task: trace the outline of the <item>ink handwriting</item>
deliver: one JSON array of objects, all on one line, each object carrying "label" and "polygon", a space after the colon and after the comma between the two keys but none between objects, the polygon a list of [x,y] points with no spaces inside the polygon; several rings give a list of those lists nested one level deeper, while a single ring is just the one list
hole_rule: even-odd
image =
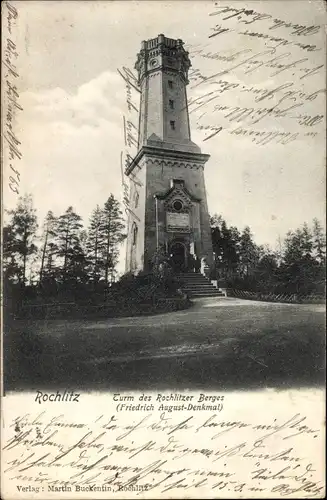
[{"label": "ink handwriting", "polygon": [[123,79],[126,85],[126,114],[123,115],[123,127],[125,151],[121,152],[121,171],[123,195],[123,202],[125,209],[125,213],[133,220],[139,221],[140,219],[131,206],[131,202],[134,201],[134,207],[138,205],[139,192],[139,188],[143,184],[134,172],[130,174],[128,181],[125,175],[123,165],[125,163],[125,170],[130,165],[137,152],[139,142],[137,122],[139,109],[137,102],[140,92],[138,80],[136,76],[130,68],[124,67],[117,70],[119,74]]},{"label": "ink handwriting", "polygon": [[5,464],[4,471],[9,479],[23,485],[75,488],[85,485],[91,488],[98,484],[109,486],[115,490],[138,485],[143,490],[159,493],[205,487],[205,492],[226,491],[249,493],[262,490],[267,495],[278,492],[283,496],[298,493],[320,496],[323,486],[312,462],[306,458],[303,442],[309,443],[320,435],[320,430],[311,427],[306,416],[298,413],[282,420],[273,418],[269,421],[223,420],[219,414],[213,414],[209,417],[191,413],[187,418],[164,412],[160,414],[152,413],[126,420],[122,414],[109,415],[107,420],[104,415],[71,421],[62,414],[53,415],[44,410],[43,413],[19,415],[10,423],[8,435],[3,447]]},{"label": "ink handwriting", "polygon": [[23,111],[20,101],[20,96],[18,87],[19,75],[17,64],[19,56],[18,49],[15,40],[15,31],[17,28],[18,10],[11,4],[7,1],[5,4],[7,22],[5,32],[7,36],[4,40],[4,56],[2,61],[4,68],[4,106],[5,110],[4,127],[4,131],[3,136],[8,149],[8,161],[7,165],[9,169],[9,173],[8,184],[11,191],[18,195],[20,187],[21,175],[16,165],[16,161],[22,159],[21,142],[17,135],[17,113]]},{"label": "ink handwriting", "polygon": [[263,146],[272,143],[284,146],[296,141],[320,138],[324,132],[324,107],[325,91],[323,74],[324,68],[322,26],[315,23],[298,23],[290,19],[278,18],[268,10],[260,12],[243,5],[221,5],[217,1],[210,13],[204,13],[203,22],[207,22],[207,39],[188,46],[193,65],[189,73],[190,86],[189,95],[189,111],[193,126],[201,133],[203,141],[214,141],[227,134],[234,138],[243,138],[257,145]]},{"label": "ink handwriting", "polygon": [[291,29],[290,34],[298,36],[310,36],[316,34],[320,31],[321,27],[316,25],[307,26],[285,21],[275,18],[271,15],[266,13],[258,13],[252,9],[242,8],[238,8],[227,6],[220,6],[215,2],[215,11],[209,14],[208,16],[225,15],[224,20],[236,18],[238,23],[247,25],[260,21],[269,20],[270,25],[268,29],[273,30],[284,28]]}]

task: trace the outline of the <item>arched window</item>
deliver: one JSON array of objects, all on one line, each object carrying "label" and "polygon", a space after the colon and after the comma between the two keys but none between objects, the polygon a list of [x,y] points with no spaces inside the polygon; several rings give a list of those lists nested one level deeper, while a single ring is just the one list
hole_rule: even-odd
[{"label": "arched window", "polygon": [[136,224],[134,223],[133,222],[132,235],[132,245],[136,245],[137,240],[138,228]]}]

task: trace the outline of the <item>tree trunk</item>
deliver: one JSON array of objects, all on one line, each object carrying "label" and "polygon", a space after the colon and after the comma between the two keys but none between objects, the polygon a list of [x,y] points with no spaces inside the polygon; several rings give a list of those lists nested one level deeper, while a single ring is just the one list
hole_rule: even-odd
[{"label": "tree trunk", "polygon": [[110,217],[108,222],[109,222],[107,234],[107,241],[106,254],[106,258],[105,277],[105,282],[107,286],[108,284],[109,264],[109,260],[110,242],[110,238],[111,234],[110,229]]},{"label": "tree trunk", "polygon": [[42,253],[41,263],[39,277],[39,283],[41,283],[43,275],[44,265],[45,258],[46,252],[47,243],[48,239],[48,227],[46,232],[45,239],[45,240]]},{"label": "tree trunk", "polygon": [[24,253],[23,254],[23,287],[25,287],[26,277],[26,271],[27,253],[27,242],[26,227],[25,226],[24,231],[23,244],[24,242],[23,249]]},{"label": "tree trunk", "polygon": [[63,273],[63,281],[67,280],[66,279],[67,259],[68,244],[69,238],[69,225],[68,223],[67,228],[65,242],[64,256]]},{"label": "tree trunk", "polygon": [[98,228],[96,229],[95,240],[94,257],[94,286],[97,282],[97,269],[98,251]]}]

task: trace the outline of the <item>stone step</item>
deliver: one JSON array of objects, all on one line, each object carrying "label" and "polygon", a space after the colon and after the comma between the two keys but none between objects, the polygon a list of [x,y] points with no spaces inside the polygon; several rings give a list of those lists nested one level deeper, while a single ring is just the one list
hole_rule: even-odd
[{"label": "stone step", "polygon": [[213,293],[215,292],[209,293],[193,292],[195,293],[189,294],[189,298],[191,299],[193,298],[208,297],[225,298],[224,294],[218,293]]},{"label": "stone step", "polygon": [[199,273],[186,273],[184,274],[177,274],[175,275],[179,278],[192,278],[190,277],[197,278],[205,278],[205,276],[203,274]]},{"label": "stone step", "polygon": [[203,282],[205,283],[200,282],[202,283],[183,283],[182,286],[185,287],[205,287],[216,288],[214,285],[209,282]]},{"label": "stone step", "polygon": [[187,285],[192,285],[199,286],[204,285],[215,286],[211,283],[212,282],[208,280],[194,281],[188,281],[184,280],[186,281],[182,281],[182,284]]},{"label": "stone step", "polygon": [[224,294],[220,291],[216,289],[212,289],[214,290],[199,290],[185,291],[191,296],[192,296],[200,294],[204,296],[207,295],[224,296]]},{"label": "stone step", "polygon": [[205,290],[217,290],[217,288],[204,285],[205,286],[196,286],[198,287],[192,286],[193,287],[182,286],[181,289],[187,291]]},{"label": "stone step", "polygon": [[184,279],[188,279],[192,278],[197,279],[201,278],[208,279],[200,273],[193,273],[191,274],[179,274],[178,273],[177,278]]},{"label": "stone step", "polygon": [[190,292],[190,293],[199,291],[200,292],[216,292],[221,292],[221,291],[213,287],[214,288],[205,287],[187,288],[183,287],[183,290],[186,292]]},{"label": "stone step", "polygon": [[188,273],[186,274],[177,274],[175,275],[179,278],[192,278],[190,277],[197,278],[203,278],[207,279],[203,274],[199,273]]},{"label": "stone step", "polygon": [[216,291],[220,292],[222,291],[218,289],[212,286],[213,287],[207,286],[202,286],[200,287],[183,287],[184,290],[189,291]]},{"label": "stone step", "polygon": [[197,282],[199,283],[191,282],[185,282],[181,283],[182,288],[184,286],[214,286],[211,283],[207,282]]},{"label": "stone step", "polygon": [[197,294],[204,294],[224,295],[222,292],[214,287],[199,287],[189,288],[183,287],[183,289],[186,293],[190,295]]},{"label": "stone step", "polygon": [[199,283],[204,282],[208,282],[212,283],[209,280],[203,277],[201,278],[179,278],[179,281],[188,283],[190,282]]},{"label": "stone step", "polygon": [[203,297],[225,297],[225,295],[211,283],[211,281],[200,273],[194,273],[191,272],[187,273],[181,273],[176,276],[181,282],[181,288],[187,293],[190,298]]}]

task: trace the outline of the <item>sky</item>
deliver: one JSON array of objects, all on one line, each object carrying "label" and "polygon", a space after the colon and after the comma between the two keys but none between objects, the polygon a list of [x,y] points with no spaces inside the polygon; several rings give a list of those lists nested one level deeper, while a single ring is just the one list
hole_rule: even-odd
[{"label": "sky", "polygon": [[[325,209],[325,109],[324,26],[326,15],[322,1],[257,1],[253,2],[229,1],[216,2],[176,0],[172,2],[154,1],[107,1],[10,2],[17,8],[18,15],[9,38],[15,41],[17,52],[15,62],[19,77],[14,78],[19,94],[18,101],[23,110],[16,111],[14,125],[15,133],[21,143],[22,158],[14,160],[14,167],[20,171],[20,194],[32,193],[40,222],[49,209],[59,216],[70,204],[87,221],[93,208],[104,203],[111,193],[121,200],[123,194],[119,156],[124,148],[122,118],[126,111],[124,82],[116,70],[124,66],[133,69],[142,40],[153,38],[162,33],[171,38],[181,38],[190,54],[192,65],[188,89],[192,138],[210,158],[205,168],[205,175],[209,212],[221,214],[229,224],[241,229],[249,225],[258,244],[268,244],[274,247],[278,238],[316,217],[323,221]],[[280,101],[279,110],[296,105],[293,113],[268,115],[256,124],[244,115],[237,121],[225,116],[236,107],[251,109],[276,107]],[[4,206],[10,208],[16,204],[18,196],[9,189],[9,160],[4,154]],[[250,130],[267,134],[277,131],[295,137],[286,144],[273,140],[258,144]],[[222,87],[219,79],[235,86],[219,93],[218,99],[207,104],[202,96]],[[207,76],[222,73],[217,77],[198,85],[196,73]],[[221,131],[208,140],[210,127],[222,127]],[[277,74],[277,63],[286,64],[295,63]],[[275,88],[281,89],[260,101],[256,99]],[[261,33],[261,37],[242,34],[246,30]],[[311,126],[303,124],[308,117],[317,117]],[[244,61],[249,57],[258,62],[251,66]],[[214,105],[225,106],[225,110],[219,111]],[[245,133],[236,132],[240,127],[249,131]],[[215,60],[207,54],[219,54]]]}]

